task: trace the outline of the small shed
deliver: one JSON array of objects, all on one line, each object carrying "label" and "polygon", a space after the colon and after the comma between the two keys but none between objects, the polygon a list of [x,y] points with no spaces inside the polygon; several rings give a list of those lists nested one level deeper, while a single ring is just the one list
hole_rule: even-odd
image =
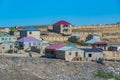
[{"label": "small shed", "polygon": [[84,51],[76,48],[74,47],[64,46],[64,47],[57,49],[56,54],[56,58],[58,59],[62,59],[68,61],[80,61],[80,58],[81,60],[84,56]]},{"label": "small shed", "polygon": [[45,48],[45,56],[49,58],[55,58],[56,56],[56,50],[60,48],[64,47],[64,44],[57,43],[52,45],[51,45]]},{"label": "small shed", "polygon": [[87,61],[95,60],[95,61],[99,59],[99,58],[103,58],[103,51],[101,49],[95,48],[91,49],[87,48],[83,48],[85,49],[81,49],[83,50],[85,55],[84,55]]}]

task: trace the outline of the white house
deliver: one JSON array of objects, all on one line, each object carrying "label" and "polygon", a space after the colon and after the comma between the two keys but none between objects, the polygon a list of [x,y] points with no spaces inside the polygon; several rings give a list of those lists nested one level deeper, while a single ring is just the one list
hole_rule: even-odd
[{"label": "white house", "polygon": [[24,29],[20,30],[20,38],[27,37],[33,37],[37,39],[40,39],[40,34],[41,34],[39,29],[32,27],[28,27],[26,28],[22,28]]}]

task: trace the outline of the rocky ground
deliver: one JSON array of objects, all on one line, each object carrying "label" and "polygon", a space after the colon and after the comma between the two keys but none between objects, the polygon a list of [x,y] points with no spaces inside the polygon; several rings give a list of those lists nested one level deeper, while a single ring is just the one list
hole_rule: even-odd
[{"label": "rocky ground", "polygon": [[106,79],[95,77],[94,76],[95,73],[99,70],[103,70],[107,72],[111,72],[111,71],[115,74],[120,76],[120,63],[116,62],[106,62],[106,65],[96,64],[98,63],[92,62],[67,62],[60,60],[53,59],[39,58],[13,58],[3,57],[5,58],[0,58],[0,80],[106,80]]}]

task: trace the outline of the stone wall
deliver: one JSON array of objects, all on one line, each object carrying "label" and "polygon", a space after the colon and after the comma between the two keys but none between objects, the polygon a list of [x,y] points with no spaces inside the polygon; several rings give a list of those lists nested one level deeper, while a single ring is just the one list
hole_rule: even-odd
[{"label": "stone wall", "polygon": [[66,37],[60,36],[62,37],[56,36],[57,37],[53,36],[55,37],[49,36],[43,36],[45,37],[41,37],[45,40],[51,42],[63,42],[68,40],[68,37]]}]

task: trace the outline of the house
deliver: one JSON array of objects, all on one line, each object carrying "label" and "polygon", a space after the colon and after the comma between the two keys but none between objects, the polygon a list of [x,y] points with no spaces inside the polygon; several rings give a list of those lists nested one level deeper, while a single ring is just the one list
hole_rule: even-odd
[{"label": "house", "polygon": [[96,42],[92,44],[92,48],[99,48],[103,50],[107,50],[107,45],[108,43],[104,41],[100,41],[102,42]]},{"label": "house", "polygon": [[100,39],[100,36],[97,34],[90,34],[86,37],[86,41],[88,41],[94,39]]},{"label": "house", "polygon": [[49,46],[49,43],[46,41],[42,41],[41,44],[40,49],[40,53],[42,53],[40,54],[45,53],[45,48]]},{"label": "house", "polygon": [[32,27],[25,27],[27,28],[22,28],[24,29],[20,30],[20,38],[27,37],[33,37],[37,39],[40,39],[40,30],[36,28]]},{"label": "house", "polygon": [[21,38],[16,41],[16,45],[20,46],[18,47],[25,49],[23,50],[31,49],[29,48],[34,47],[39,48],[40,46],[41,40],[39,40],[33,37],[25,37]]},{"label": "house", "polygon": [[97,60],[100,58],[103,58],[103,51],[99,49],[95,48],[91,49],[87,48],[82,49],[84,52],[84,56],[86,59],[86,61]]},{"label": "house", "polygon": [[68,61],[78,61],[83,58],[84,58],[84,51],[73,47],[65,46],[64,47],[57,49],[56,54],[56,58],[58,59],[62,59]]},{"label": "house", "polygon": [[56,43],[58,44],[54,44],[49,46],[45,48],[45,56],[49,58],[56,58],[56,50],[60,48],[64,47],[64,44],[62,44]]},{"label": "house", "polygon": [[85,44],[86,46],[90,46],[96,42],[101,42],[101,40],[99,39],[92,39],[85,42]]},{"label": "house", "polygon": [[69,41],[76,42],[79,40],[80,40],[80,36],[82,35],[79,34],[73,34],[69,37]]},{"label": "house", "polygon": [[69,22],[62,20],[60,21],[56,22],[58,23],[53,24],[53,32],[65,35],[71,35],[72,31],[72,26]]},{"label": "house", "polygon": [[0,26],[0,32],[2,32],[9,33],[10,29],[6,27],[1,28]]},{"label": "house", "polygon": [[45,48],[49,46],[49,43],[46,41],[41,41],[40,43],[40,47],[36,49],[37,48],[33,46],[32,48],[31,46],[31,51],[41,53],[39,54],[44,54],[45,52]]},{"label": "house", "polygon": [[13,50],[14,52],[14,42],[6,42],[4,43],[0,43],[0,52],[2,53],[6,53],[10,50]]},{"label": "house", "polygon": [[6,33],[0,33],[0,43],[4,43],[8,42],[6,43],[10,42],[14,42],[14,41],[13,37]]},{"label": "house", "polygon": [[120,51],[120,45],[110,45],[108,48],[109,51]]},{"label": "house", "polygon": [[6,33],[0,33],[0,52],[7,52],[9,50],[14,48],[14,41],[13,37]]}]

